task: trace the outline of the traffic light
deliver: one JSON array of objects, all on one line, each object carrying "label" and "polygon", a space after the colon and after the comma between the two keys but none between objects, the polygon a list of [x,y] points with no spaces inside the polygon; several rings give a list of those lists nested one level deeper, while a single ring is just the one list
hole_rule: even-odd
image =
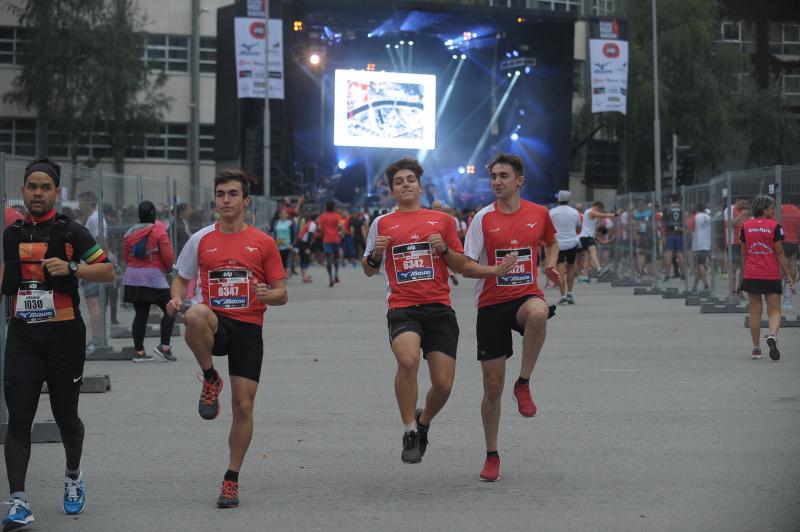
[{"label": "traffic light", "polygon": [[677,179],[676,184],[680,186],[683,185],[693,185],[695,178],[695,165],[696,157],[690,147],[679,149],[677,155]]}]

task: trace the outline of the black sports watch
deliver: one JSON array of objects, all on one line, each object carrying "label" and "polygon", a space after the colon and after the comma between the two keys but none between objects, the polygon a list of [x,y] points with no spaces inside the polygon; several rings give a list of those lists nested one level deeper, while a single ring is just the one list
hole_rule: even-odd
[{"label": "black sports watch", "polygon": [[70,275],[75,275],[78,270],[79,265],[78,264],[78,263],[74,261],[70,261],[68,264]]},{"label": "black sports watch", "polygon": [[381,258],[377,259],[378,260],[373,259],[373,254],[371,251],[367,256],[366,260],[368,265],[372,267],[373,268],[380,268],[381,262]]},{"label": "black sports watch", "polygon": [[447,255],[449,252],[449,247],[445,242],[445,249],[439,253],[443,256]]}]

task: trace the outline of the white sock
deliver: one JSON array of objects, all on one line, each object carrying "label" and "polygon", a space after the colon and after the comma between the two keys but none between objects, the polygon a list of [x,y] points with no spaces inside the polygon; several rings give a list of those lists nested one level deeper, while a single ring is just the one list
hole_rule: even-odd
[{"label": "white sock", "polygon": [[412,423],[408,425],[405,426],[405,431],[408,432],[412,431],[416,431],[417,429],[416,421],[412,421]]}]

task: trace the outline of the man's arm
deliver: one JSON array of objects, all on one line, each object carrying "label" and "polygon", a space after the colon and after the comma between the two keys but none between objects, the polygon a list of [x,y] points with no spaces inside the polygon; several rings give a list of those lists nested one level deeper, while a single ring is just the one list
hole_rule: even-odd
[{"label": "man's arm", "polygon": [[435,233],[429,236],[429,243],[440,253],[445,260],[449,269],[454,272],[461,274],[466,263],[466,259],[464,255],[450,248],[439,233]]},{"label": "man's arm", "polygon": [[[78,268],[74,275],[79,279],[94,282],[108,283],[115,281],[115,274],[113,265],[109,262],[88,264],[78,262]],[[54,257],[42,260],[42,267],[46,269],[51,276],[65,276],[70,274],[69,266],[69,262],[63,260],[58,258]]]},{"label": "man's arm", "polygon": [[501,276],[509,273],[516,263],[517,258],[517,254],[507,253],[501,262],[492,266],[480,264],[471,258],[466,256],[464,267],[461,273],[464,277],[477,279]]},{"label": "man's arm", "polygon": [[288,293],[286,288],[286,284],[284,279],[273,280],[269,285],[262,283],[255,283],[255,294],[258,301],[271,306],[276,306],[285,305],[288,300]]}]

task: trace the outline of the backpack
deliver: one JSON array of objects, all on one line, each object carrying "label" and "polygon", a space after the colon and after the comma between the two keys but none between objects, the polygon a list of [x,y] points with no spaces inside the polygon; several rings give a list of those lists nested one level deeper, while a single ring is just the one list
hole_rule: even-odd
[{"label": "backpack", "polygon": [[141,239],[134,243],[131,249],[131,256],[138,258],[145,258],[149,255],[148,250],[147,244],[150,236],[150,232],[149,232],[141,238]]}]

